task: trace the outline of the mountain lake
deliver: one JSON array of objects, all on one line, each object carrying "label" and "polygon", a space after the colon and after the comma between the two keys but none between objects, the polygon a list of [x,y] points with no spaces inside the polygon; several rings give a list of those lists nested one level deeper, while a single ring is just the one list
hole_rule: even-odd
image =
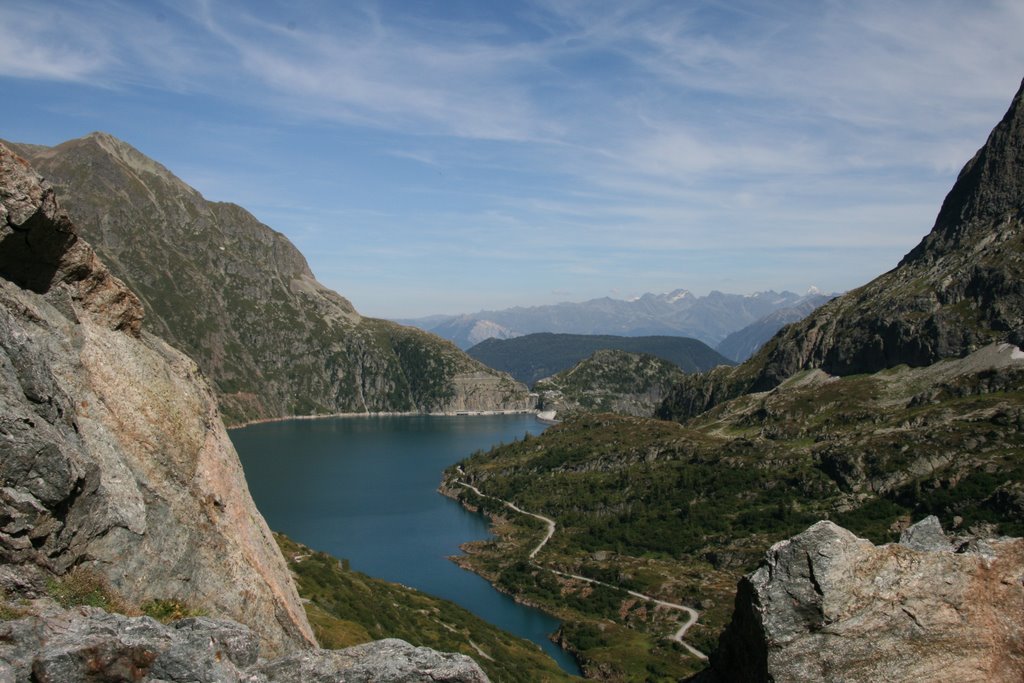
[{"label": "mountain lake", "polygon": [[450,600],[503,629],[539,644],[566,672],[581,675],[574,658],[547,639],[560,625],[552,616],[515,602],[477,575],[458,567],[447,558],[460,553],[460,544],[490,537],[487,520],[437,492],[442,470],[475,452],[546,429],[532,414],[483,416],[369,416],[290,420],[252,425],[229,431],[242,463],[251,494],[270,527],[312,548],[349,560],[352,569]]}]

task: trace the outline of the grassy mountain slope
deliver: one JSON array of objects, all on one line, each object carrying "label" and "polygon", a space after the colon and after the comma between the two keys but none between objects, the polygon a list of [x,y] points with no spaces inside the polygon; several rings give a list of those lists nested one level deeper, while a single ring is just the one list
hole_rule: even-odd
[{"label": "grassy mountain slope", "polygon": [[237,205],[208,201],[162,166],[111,135],[96,133],[50,148],[28,145],[15,146],[52,182],[70,214],[113,272],[137,292],[147,308],[147,326],[192,356],[215,385],[226,421],[233,422],[289,415],[347,412],[432,411],[528,407],[524,390],[433,335],[385,321],[361,317],[347,300],[317,282],[303,257],[289,241]]},{"label": "grassy mountain slope", "polygon": [[469,349],[467,353],[490,367],[509,373],[516,379],[530,385],[538,380],[570,368],[596,351],[604,349],[617,349],[637,353],[646,353],[671,362],[688,372],[707,370],[720,364],[728,365],[732,363],[702,342],[689,338],[668,336],[624,337],[609,335],[588,335],[537,333],[505,340],[489,339]]},{"label": "grassy mountain slope", "polygon": [[[606,581],[703,611],[687,640],[708,653],[731,613],[732,597],[739,576],[755,567],[766,547],[825,517],[877,542],[895,540],[901,527],[928,514],[937,514],[948,529],[993,524],[997,533],[1024,535],[1024,355],[1011,346],[990,346],[966,358],[917,369],[903,366],[878,373],[835,378],[816,370],[801,372],[773,391],[750,394],[724,404],[686,424],[602,414],[582,417],[556,426],[537,437],[478,454],[447,472],[447,492],[500,517],[501,540],[476,545],[467,565],[528,602],[538,604],[565,619],[564,634],[592,671],[632,680],[648,667],[674,675],[699,669],[703,664],[666,644],[671,616],[622,593],[589,590],[587,585],[551,575],[528,562],[526,555],[543,533],[536,522],[476,496],[455,482],[468,481],[486,493],[557,521],[556,534],[537,558],[539,565]],[[618,646],[626,641],[638,648],[624,661]]]}]

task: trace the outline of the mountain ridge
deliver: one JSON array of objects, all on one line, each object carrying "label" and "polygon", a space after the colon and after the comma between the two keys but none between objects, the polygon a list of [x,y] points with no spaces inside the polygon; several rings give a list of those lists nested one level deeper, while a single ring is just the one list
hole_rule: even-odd
[{"label": "mountain ridge", "polygon": [[798,322],[822,305],[832,299],[836,295],[809,294],[793,305],[778,309],[739,330],[732,333],[715,346],[715,350],[737,363],[742,363],[754,354],[780,330],[789,323]]},{"label": "mountain ridge", "polygon": [[799,370],[817,367],[836,375],[873,372],[902,364],[924,366],[946,357],[960,357],[992,342],[1024,343],[1024,259],[1019,255],[1024,234],[1024,199],[1019,192],[1024,184],[1024,81],[1006,113],[982,147],[964,167],[942,205],[932,229],[898,266],[863,286],[828,302],[801,322],[785,327],[751,359],[733,371],[718,371],[685,379],[667,398],[659,414],[666,419],[686,419],[745,392],[769,390]]},{"label": "mountain ridge", "polygon": [[660,294],[649,293],[629,300],[601,297],[585,301],[536,306],[522,306],[450,316],[432,316],[398,321],[425,329],[454,342],[465,350],[489,337],[506,339],[533,333],[596,334],[627,336],[646,336],[665,335],[696,338],[713,347],[728,335],[781,307],[797,305],[817,293],[813,288],[803,295],[769,290],[748,295],[730,294],[714,290],[701,298],[682,288]]},{"label": "mountain ridge", "polygon": [[531,407],[525,388],[471,359],[449,343],[421,331],[361,316],[347,299],[317,282],[303,255],[284,237],[235,204],[209,201],[160,164],[108,133],[94,133],[53,147],[12,145],[48,176],[76,224],[111,269],[139,295],[149,313],[148,325],[193,357],[215,385],[225,419],[234,424],[295,415],[391,412],[446,412],[488,410],[527,410]]}]

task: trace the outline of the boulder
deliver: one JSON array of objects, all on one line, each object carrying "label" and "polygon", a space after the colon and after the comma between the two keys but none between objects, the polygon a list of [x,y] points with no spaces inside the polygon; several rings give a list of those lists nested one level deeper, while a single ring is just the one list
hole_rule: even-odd
[{"label": "boulder", "polygon": [[723,634],[704,681],[889,681],[1017,682],[1024,679],[1024,538],[960,539],[955,543],[943,536],[934,517],[906,530],[902,543],[877,546],[828,521],[819,522],[797,536],[772,546],[760,568],[740,581],[733,619]]},{"label": "boulder", "polygon": [[440,653],[392,638],[338,651],[313,649],[267,661],[259,659],[259,639],[249,628],[228,619],[186,618],[167,625],[145,616],[133,617],[109,613],[91,606],[64,610],[42,599],[32,607],[33,615],[0,624],[0,682],[65,683],[71,681],[90,681],[96,683],[368,683],[372,681],[395,683],[487,683],[487,677],[468,656]]}]

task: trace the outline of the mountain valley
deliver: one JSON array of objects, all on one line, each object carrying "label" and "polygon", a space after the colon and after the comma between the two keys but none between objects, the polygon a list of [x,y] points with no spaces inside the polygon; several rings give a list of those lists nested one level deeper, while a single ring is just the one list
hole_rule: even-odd
[{"label": "mountain valley", "polygon": [[[1024,365],[1021,286],[1024,254],[1024,86],[1004,118],[963,172],[943,205],[932,231],[892,272],[829,303],[781,331],[747,363],[683,377],[658,410],[661,421],[608,414],[582,415],[533,438],[475,455],[447,471],[442,491],[495,518],[499,539],[473,545],[463,563],[523,600],[544,606],[564,620],[562,639],[579,654],[587,675],[602,680],[672,680],[704,670],[704,662],[665,640],[679,617],[635,596],[641,594],[696,608],[701,615],[685,639],[717,663],[700,680],[780,680],[828,661],[829,670],[869,681],[885,670],[887,680],[916,680],[913,671],[894,651],[915,646],[917,637],[958,639],[956,621],[907,634],[891,615],[872,631],[874,640],[892,639],[894,650],[873,652],[874,667],[858,668],[855,653],[826,638],[796,655],[784,645],[827,626],[820,618],[788,623],[785,637],[770,635],[786,601],[762,603],[735,589],[764,579],[750,578],[767,549],[824,518],[876,543],[894,542],[916,520],[931,515],[960,540],[940,543],[947,552],[1002,535],[1024,536]],[[1008,644],[987,653],[969,680],[1018,680],[1022,641],[1010,635]],[[535,518],[509,511],[498,499],[555,521],[558,530],[535,558],[527,557],[543,530]],[[1024,583],[987,609],[1019,609],[1024,606]],[[1016,550],[1009,550],[1009,575],[1024,571]],[[808,610],[825,610],[820,597],[809,601]],[[750,657],[748,668],[729,668],[742,657]],[[921,666],[935,665],[931,653],[923,651]],[[602,581],[597,586],[573,576]]]},{"label": "mountain valley", "polygon": [[1024,2],[549,2],[158,2],[0,2],[0,75],[7,103],[0,147],[0,683],[923,683],[1024,683],[1024,79]]}]

